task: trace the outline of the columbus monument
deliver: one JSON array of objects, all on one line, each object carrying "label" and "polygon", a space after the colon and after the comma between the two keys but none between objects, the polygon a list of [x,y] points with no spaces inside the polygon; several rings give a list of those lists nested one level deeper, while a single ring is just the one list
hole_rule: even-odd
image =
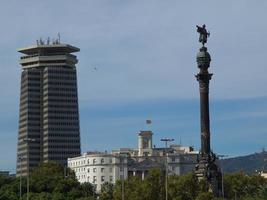
[{"label": "columbus monument", "polygon": [[198,83],[199,81],[200,103],[200,113],[201,135],[201,148],[199,156],[198,163],[196,166],[195,173],[199,180],[204,180],[207,184],[207,188],[206,186],[207,191],[212,192],[216,196],[222,196],[222,184],[221,186],[222,179],[221,173],[216,161],[217,159],[216,155],[212,151],[210,147],[210,130],[209,107],[209,82],[213,74],[209,73],[208,69],[210,66],[211,57],[210,56],[205,45],[210,34],[206,29],[205,25],[202,26],[197,26],[197,31],[200,35],[199,38],[199,42],[203,44],[197,55],[197,64],[200,71],[196,76]]}]

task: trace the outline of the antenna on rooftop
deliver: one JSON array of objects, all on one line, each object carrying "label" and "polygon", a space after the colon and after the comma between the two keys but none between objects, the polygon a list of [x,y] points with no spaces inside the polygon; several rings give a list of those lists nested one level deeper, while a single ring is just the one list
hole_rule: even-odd
[{"label": "antenna on rooftop", "polygon": [[60,32],[58,32],[58,44],[60,44]]},{"label": "antenna on rooftop", "polygon": [[50,37],[48,37],[47,40],[47,45],[49,45],[50,41]]},{"label": "antenna on rooftop", "polygon": [[39,43],[40,45],[44,45],[44,42],[40,36]]}]

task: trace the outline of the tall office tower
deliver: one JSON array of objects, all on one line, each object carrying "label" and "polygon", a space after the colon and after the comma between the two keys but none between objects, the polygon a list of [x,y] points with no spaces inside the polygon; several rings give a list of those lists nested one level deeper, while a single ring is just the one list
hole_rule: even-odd
[{"label": "tall office tower", "polygon": [[66,44],[60,44],[59,40],[50,45],[48,40],[46,44],[40,39],[36,45],[19,49],[18,52],[25,54],[19,59],[22,66],[21,85],[19,119],[19,127],[17,153],[17,176],[25,176],[33,168],[43,162],[54,161],[67,166],[67,158],[80,155],[80,141],[79,118],[77,87],[76,64],[78,61],[75,55],[71,54],[79,51],[79,48]]}]

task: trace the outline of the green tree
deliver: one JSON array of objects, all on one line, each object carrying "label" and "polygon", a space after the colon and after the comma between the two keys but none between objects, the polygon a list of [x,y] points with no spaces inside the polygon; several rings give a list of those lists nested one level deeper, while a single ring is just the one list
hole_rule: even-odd
[{"label": "green tree", "polygon": [[254,198],[254,199],[263,197],[267,199],[266,193],[264,191],[267,186],[267,180],[260,176],[259,175],[255,175],[249,176],[241,172],[238,173],[230,174],[225,175],[224,182],[224,186],[225,194],[226,198],[231,199],[235,199],[235,198],[239,199],[250,198]]},{"label": "green tree", "polygon": [[199,190],[199,185],[198,181],[196,177],[193,173],[190,173],[183,176],[179,176],[175,175],[170,177],[168,183],[168,189],[169,199],[172,200],[194,200],[196,197]]},{"label": "green tree", "polygon": [[13,178],[0,175],[0,200],[15,200],[19,198],[19,180],[17,178]]},{"label": "green tree", "polygon": [[96,196],[96,191],[94,186],[90,183],[84,182],[86,183],[82,183],[80,186],[82,193],[84,197]]},{"label": "green tree", "polygon": [[196,200],[214,200],[214,195],[212,193],[208,192],[200,192],[197,197]]},{"label": "green tree", "polygon": [[165,174],[159,169],[155,168],[150,170],[147,177],[145,178],[144,183],[143,182],[145,192],[144,193],[144,199],[149,200],[160,200],[164,199],[165,193]]},{"label": "green tree", "polygon": [[[116,200],[121,200],[122,198],[122,190],[124,190],[124,199],[131,200],[144,200],[144,192],[143,181],[138,177],[131,177],[127,179],[129,180],[125,180],[124,183],[120,180],[116,182],[113,195],[113,199]],[[122,187],[123,186],[125,187]]]},{"label": "green tree", "polygon": [[110,183],[106,183],[108,182],[104,183],[101,187],[100,193],[99,195],[99,199],[102,200],[113,200],[114,185]]}]

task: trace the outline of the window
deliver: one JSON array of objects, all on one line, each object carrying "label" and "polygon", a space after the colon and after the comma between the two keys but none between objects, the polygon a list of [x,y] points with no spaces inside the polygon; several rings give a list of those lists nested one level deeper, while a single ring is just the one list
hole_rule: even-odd
[{"label": "window", "polygon": [[101,171],[102,173],[105,172],[105,168],[101,168]]},{"label": "window", "polygon": [[93,176],[93,183],[96,183],[97,181],[97,177],[95,176]]},{"label": "window", "polygon": [[110,174],[111,173],[113,172],[113,168],[110,167],[109,170]]},{"label": "window", "polygon": [[89,159],[87,160],[87,164],[90,164]]},{"label": "window", "polygon": [[102,165],[104,163],[104,159],[102,157],[101,162]]},{"label": "window", "polygon": [[104,182],[105,181],[105,177],[103,176],[101,176],[101,182]]},{"label": "window", "polygon": [[88,182],[90,182],[90,176],[88,176],[87,179]]},{"label": "window", "polygon": [[124,171],[122,166],[121,168],[120,166],[120,170],[121,172]]},{"label": "window", "polygon": [[172,157],[172,162],[175,162],[175,157]]},{"label": "window", "polygon": [[113,182],[113,176],[110,176],[110,182]]},{"label": "window", "polygon": [[112,163],[112,158],[110,158],[109,161],[109,163]]},{"label": "window", "polygon": [[93,159],[93,164],[96,164],[96,159]]},{"label": "window", "polygon": [[93,168],[93,172],[97,172],[97,168]]},{"label": "window", "polygon": [[88,174],[90,172],[90,168],[88,168],[87,172],[88,170]]}]

